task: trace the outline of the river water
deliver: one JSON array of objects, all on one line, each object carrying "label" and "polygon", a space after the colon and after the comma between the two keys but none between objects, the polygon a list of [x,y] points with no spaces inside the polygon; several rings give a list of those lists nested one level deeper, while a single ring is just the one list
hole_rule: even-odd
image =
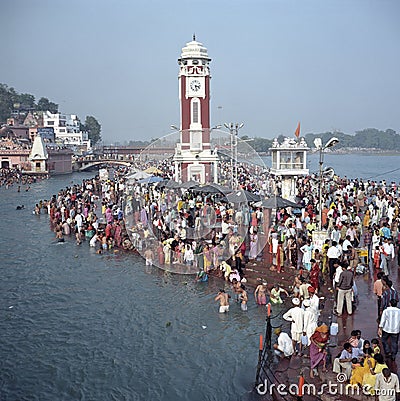
[{"label": "river water", "polygon": [[[55,243],[47,215],[35,216],[32,212],[35,203],[50,196],[73,181],[78,182],[91,175],[75,174],[69,176],[57,177],[31,185],[31,191],[18,193],[16,187],[0,189],[2,208],[0,245],[1,263],[0,300],[0,363],[1,369],[0,400],[175,400],[250,400],[258,354],[258,335],[264,332],[265,310],[250,302],[248,313],[241,312],[239,305],[233,304],[229,314],[221,316],[214,298],[222,282],[210,279],[209,283],[194,283],[192,276],[171,275],[156,268],[146,268],[141,257],[127,253],[97,254],[85,243],[78,247],[71,237],[63,244]],[[26,209],[16,210],[17,204],[24,204]]]},{"label": "river water", "polygon": [[[332,167],[337,175],[342,177],[346,176],[349,178],[361,178],[365,180],[370,179],[378,182],[384,179],[389,183],[392,181],[399,183],[400,179],[400,155],[372,154],[336,154],[328,152],[324,154],[323,168]],[[309,168],[310,174],[319,174],[319,153],[308,154],[307,164],[307,168]],[[271,157],[263,157],[262,159],[267,167],[271,167]]]},{"label": "river water", "polygon": [[[72,182],[79,182],[91,174],[74,174],[56,177],[31,185],[30,191],[0,188],[0,196],[2,207],[0,245],[0,330],[2,338],[0,345],[0,399],[9,401],[22,400],[161,400],[166,401],[195,400],[250,400],[258,398],[252,393],[258,354],[258,336],[265,331],[265,310],[250,302],[248,313],[242,312],[237,304],[232,304],[229,314],[220,315],[214,298],[219,288],[225,286],[220,280],[212,279],[207,283],[195,283],[191,277],[173,275],[152,267],[145,267],[141,257],[128,253],[118,252],[99,255],[89,248],[87,242],[78,247],[71,237],[63,244],[54,243],[54,233],[50,231],[48,215],[32,215],[33,206],[41,199],[46,199]],[[339,175],[370,177],[379,175],[398,168],[399,156],[325,155],[325,166],[332,166]],[[399,181],[398,171],[375,178]],[[319,169],[317,159],[314,154],[310,159],[310,171]],[[25,204],[25,209],[16,211],[17,204]]]}]

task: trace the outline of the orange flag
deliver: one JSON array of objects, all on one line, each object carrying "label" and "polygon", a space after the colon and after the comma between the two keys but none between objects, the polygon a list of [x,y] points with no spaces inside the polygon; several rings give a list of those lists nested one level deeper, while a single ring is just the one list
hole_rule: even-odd
[{"label": "orange flag", "polygon": [[298,138],[300,134],[300,122],[299,122],[295,132],[295,136]]}]

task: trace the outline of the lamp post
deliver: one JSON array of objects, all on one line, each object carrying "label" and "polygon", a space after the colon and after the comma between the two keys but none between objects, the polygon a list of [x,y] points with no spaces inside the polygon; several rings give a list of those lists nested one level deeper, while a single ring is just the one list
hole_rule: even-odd
[{"label": "lamp post", "polygon": [[233,190],[238,188],[238,166],[237,162],[238,154],[238,132],[244,125],[244,123],[224,123],[224,126],[229,129],[230,133],[231,147],[231,156],[232,186]]},{"label": "lamp post", "polygon": [[339,142],[338,138],[334,137],[333,137],[325,144],[327,145],[322,146],[322,142],[321,138],[317,138],[313,141],[316,147],[319,151],[319,230],[323,229],[322,228],[322,204],[323,172],[324,152],[325,150],[334,146],[338,144]]}]

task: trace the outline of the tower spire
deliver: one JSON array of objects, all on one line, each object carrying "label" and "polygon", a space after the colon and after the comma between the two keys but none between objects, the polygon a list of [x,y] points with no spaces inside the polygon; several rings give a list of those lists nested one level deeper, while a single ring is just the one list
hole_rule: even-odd
[{"label": "tower spire", "polygon": [[193,35],[193,41],[197,40],[196,39],[195,32]]}]

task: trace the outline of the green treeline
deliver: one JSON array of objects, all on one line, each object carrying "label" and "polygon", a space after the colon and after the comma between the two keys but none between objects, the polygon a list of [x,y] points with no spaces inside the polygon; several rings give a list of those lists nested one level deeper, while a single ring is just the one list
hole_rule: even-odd
[{"label": "green treeline", "polygon": [[336,137],[340,140],[339,144],[335,146],[335,149],[346,148],[355,148],[370,149],[400,151],[400,135],[396,133],[393,129],[387,129],[384,131],[374,128],[368,128],[356,132],[355,135],[351,135],[340,132],[327,132],[320,134],[308,134],[304,137],[309,147],[314,147],[313,143],[315,138],[320,137],[324,145],[331,137]]},{"label": "green treeline", "polygon": [[[388,129],[384,131],[374,128],[368,128],[356,132],[354,135],[347,134],[340,132],[328,132],[316,134],[310,133],[305,135],[304,137],[307,144],[310,148],[315,148],[314,142],[315,138],[321,138],[323,146],[333,137],[339,138],[339,143],[335,146],[335,150],[352,148],[377,150],[388,151],[400,151],[400,135],[396,133],[393,129]],[[268,149],[271,147],[273,140],[262,138],[253,138],[249,144],[258,152],[268,152]],[[279,143],[283,143],[284,136],[281,135],[277,137]],[[244,136],[240,139],[249,140],[248,136]]]},{"label": "green treeline", "polygon": [[[18,119],[27,115],[28,112],[35,113],[39,113],[49,111],[54,114],[59,112],[58,108],[59,105],[42,96],[36,103],[35,96],[25,93],[17,93],[14,88],[9,87],[5,84],[0,83],[0,126],[7,121],[7,119],[13,116],[18,116]],[[88,136],[92,143],[92,145],[101,141],[101,126],[94,116],[87,116],[84,124],[80,122],[80,130],[88,133]]]},{"label": "green treeline", "polygon": [[43,97],[38,100],[38,102],[35,102],[35,96],[25,93],[17,93],[14,88],[8,86],[0,83],[0,122],[4,122],[10,117],[14,111],[22,112],[49,111],[53,113],[58,113],[58,104],[54,103]]}]

